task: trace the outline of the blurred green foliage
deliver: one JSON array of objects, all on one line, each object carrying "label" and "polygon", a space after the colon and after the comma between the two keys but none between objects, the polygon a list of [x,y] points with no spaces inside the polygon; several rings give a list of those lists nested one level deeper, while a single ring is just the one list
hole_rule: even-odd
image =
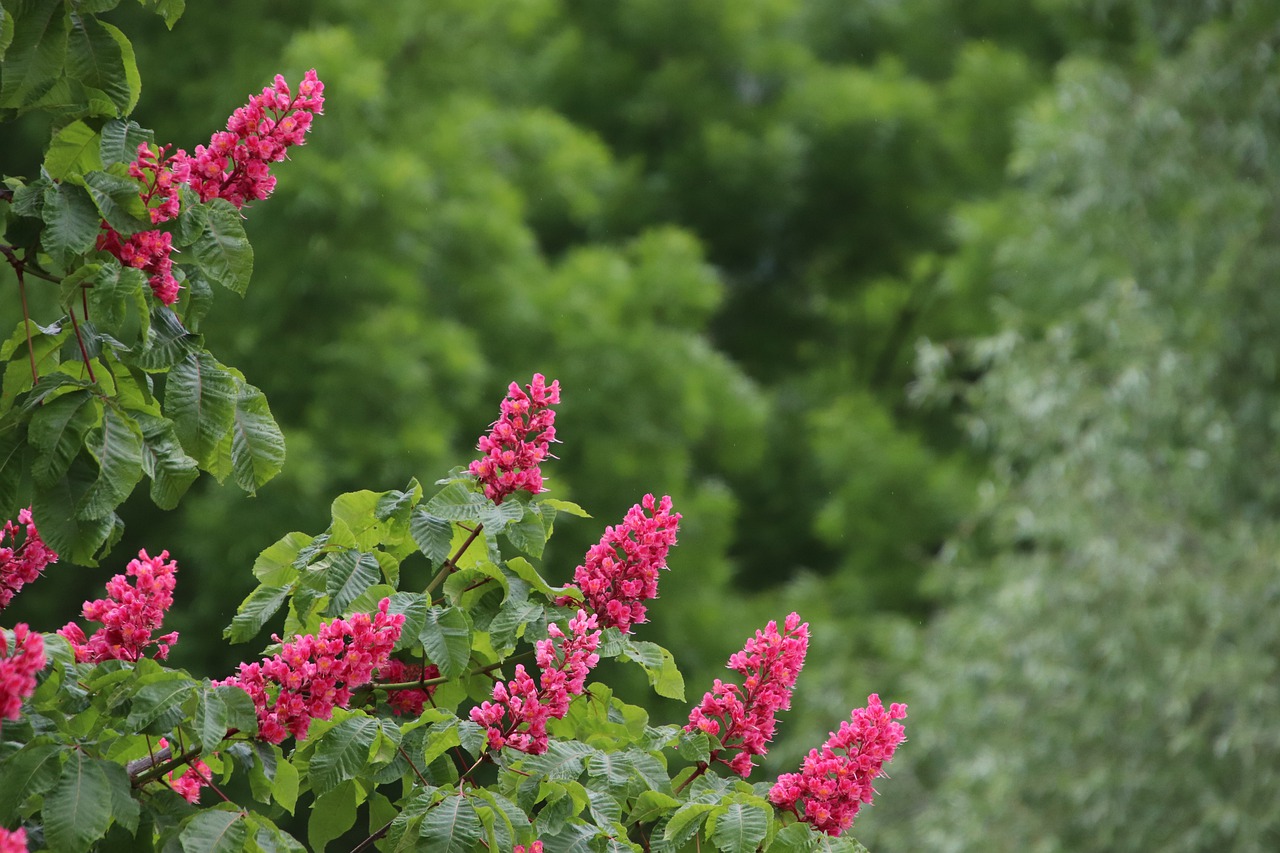
[{"label": "blurred green foliage", "polygon": [[[1268,2],[805,0],[480,0],[252,3],[193,4],[173,33],[125,6],[113,18],[133,36],[146,84],[137,119],[189,150],[272,75],[318,67],[329,99],[305,152],[283,167],[270,212],[245,223],[257,252],[256,284],[242,305],[220,304],[205,332],[266,393],[290,443],[285,472],[251,501],[201,482],[175,514],[133,504],[125,546],[170,547],[183,565],[180,664],[219,673],[232,664],[198,642],[219,636],[257,552],[288,530],[320,527],[332,496],[349,488],[395,488],[463,462],[509,382],[540,370],[565,386],[552,490],[593,510],[595,520],[561,524],[543,563],[550,578],[565,580],[585,548],[645,492],[671,493],[686,520],[647,633],[676,652],[694,696],[757,625],[797,608],[814,623],[813,652],[769,770],[784,771],[872,689],[911,705],[908,735],[882,802],[859,819],[858,836],[880,850],[1252,850],[1276,846],[1276,573],[1276,296],[1277,13]],[[45,128],[24,125],[0,146],[15,159],[43,144]]]}]

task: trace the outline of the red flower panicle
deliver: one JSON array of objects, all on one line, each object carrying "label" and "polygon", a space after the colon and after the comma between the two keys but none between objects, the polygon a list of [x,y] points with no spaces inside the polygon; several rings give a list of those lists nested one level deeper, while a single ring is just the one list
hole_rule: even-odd
[{"label": "red flower panicle", "polygon": [[[789,709],[792,689],[803,665],[809,639],[807,623],[801,623],[798,614],[792,612],[786,619],[781,634],[773,620],[746,643],[742,651],[731,656],[727,665],[745,678],[742,686],[716,679],[712,691],[705,693],[700,705],[692,709],[685,731],[701,730],[720,739],[721,747],[712,752],[712,759],[720,761],[745,778],[753,767],[752,756],[764,755],[775,732],[777,711]],[[722,758],[720,752],[735,751],[731,759]]]},{"label": "red flower panicle", "polygon": [[895,721],[906,717],[906,704],[894,703],[886,710],[877,694],[868,696],[867,707],[853,710],[850,721],[841,723],[839,730],[831,734],[820,750],[811,750],[798,773],[782,774],[771,790],[768,798],[778,807],[793,812],[816,829],[836,837],[850,827],[861,806],[872,802],[875,792],[872,782],[882,774],[883,765],[891,760],[896,749],[905,740],[904,727]]},{"label": "red flower panicle", "polygon": [[646,621],[645,601],[657,597],[658,571],[666,568],[666,556],[675,542],[681,514],[671,512],[672,500],[665,496],[655,505],[654,495],[646,495],[641,504],[631,507],[621,525],[608,527],[599,543],[588,550],[584,563],[575,570],[575,583],[583,591],[586,602],[600,616],[602,627],[614,626],[624,633],[630,633],[633,625]]},{"label": "red flower panicle", "polygon": [[536,659],[541,670],[540,682],[536,685],[522,665],[516,665],[514,678],[509,682],[495,684],[492,699],[470,710],[470,720],[487,727],[489,748],[497,750],[506,747],[533,755],[543,754],[548,748],[547,719],[561,719],[567,713],[571,696],[583,694],[587,674],[600,660],[595,652],[601,636],[597,616],[580,609],[568,623],[570,632],[568,636],[554,623],[548,626],[549,639],[536,642]]},{"label": "red flower panicle", "polygon": [[[4,610],[23,586],[37,579],[46,566],[58,560],[58,555],[43,542],[32,519],[31,509],[27,508],[20,511],[16,522],[6,521],[0,533],[0,611]],[[24,532],[25,538],[19,541],[19,532]]]},{"label": "red flower panicle", "polygon": [[535,374],[526,391],[514,382],[510,384],[507,396],[501,405],[501,418],[493,424],[490,434],[479,438],[478,449],[486,453],[485,458],[471,462],[469,470],[484,486],[485,495],[496,504],[512,493],[522,490],[537,494],[543,491],[543,479],[539,464],[549,456],[549,444],[555,441],[554,412],[550,407],[560,402],[558,381],[553,381],[548,387],[542,374]]},{"label": "red flower panicle", "polygon": [[[436,685],[424,685],[420,687],[388,690],[388,703],[394,715],[420,717],[424,706],[429,702]],[[429,664],[425,667],[418,665],[404,663],[398,660],[392,659],[379,669],[377,675],[381,682],[400,683],[415,681],[425,681],[439,677],[440,671],[435,665]]]},{"label": "red flower panicle", "polygon": [[221,197],[240,209],[248,202],[267,198],[275,188],[276,180],[269,172],[269,163],[283,161],[290,146],[303,145],[314,115],[323,113],[323,85],[313,68],[305,74],[295,97],[282,75],[276,75],[272,85],[263,89],[261,94],[251,97],[247,105],[236,110],[227,122],[227,130],[213,134],[208,146],[198,145],[193,156],[181,150],[175,155],[173,168],[178,178],[192,187],[203,201]]},{"label": "red flower panicle", "polygon": [[83,611],[84,619],[99,622],[104,626],[87,639],[81,628],[74,623],[69,623],[57,632],[71,643],[78,662],[99,663],[108,660],[136,661],[145,655],[150,646],[157,645],[154,657],[159,660],[167,659],[170,648],[178,639],[178,632],[169,633],[152,640],[152,634],[161,628],[165,614],[173,602],[177,565],[175,561],[171,561],[167,550],[153,558],[144,550],[128,564],[125,575],[117,574],[105,585],[110,598],[84,602]]},{"label": "red flower panicle", "polygon": [[258,738],[271,743],[280,743],[289,735],[303,740],[313,719],[329,720],[335,707],[347,707],[353,690],[370,682],[374,672],[387,666],[390,654],[401,634],[404,615],[388,613],[390,601],[384,598],[373,615],[358,613],[347,619],[336,619],[323,625],[316,635],[301,635],[284,644],[279,653],[258,663],[240,664],[237,675],[216,683],[238,686],[249,694],[256,706],[259,726]]},{"label": "red flower panicle", "polygon": [[43,637],[40,633],[31,631],[26,623],[18,623],[13,630],[13,643],[11,649],[5,632],[0,630],[0,720],[6,719],[19,720],[22,702],[35,690],[36,676],[46,665]]},{"label": "red flower panicle", "polygon": [[[148,143],[140,143],[128,173],[144,185],[139,195],[146,206],[153,226],[176,219],[180,211],[180,184],[188,184],[204,202],[221,197],[240,209],[249,201],[265,199],[275,189],[276,179],[269,172],[269,163],[284,160],[289,147],[303,144],[314,115],[322,112],[324,87],[313,68],[305,74],[295,98],[282,76],[277,75],[272,86],[264,88],[261,95],[251,97],[247,105],[236,110],[227,123],[227,130],[214,134],[208,146],[197,146],[194,156],[181,149],[166,157],[167,146],[154,151]],[[166,305],[175,304],[181,287],[172,273],[172,234],[157,230],[145,231],[124,237],[104,222],[95,248],[109,252],[123,264],[143,271],[156,298]]]},{"label": "red flower panicle", "polygon": [[512,853],[544,853],[543,846],[543,842],[540,840],[534,840],[529,846],[521,845],[515,845]]},{"label": "red flower panicle", "polygon": [[28,850],[25,829],[20,828],[11,832],[0,826],[0,853],[27,853]]}]

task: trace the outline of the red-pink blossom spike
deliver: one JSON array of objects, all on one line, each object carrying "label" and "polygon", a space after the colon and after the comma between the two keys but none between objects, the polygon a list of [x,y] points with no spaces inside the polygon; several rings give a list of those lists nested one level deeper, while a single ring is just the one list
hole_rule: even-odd
[{"label": "red-pink blossom spike", "polygon": [[[179,768],[166,774],[165,780],[173,790],[189,802],[193,804],[199,804],[201,790],[210,784],[211,771],[207,764],[198,758],[194,758],[185,768]],[[169,744],[166,738],[160,738],[158,744],[161,749],[167,748]]]},{"label": "red-pink blossom spike", "polygon": [[21,828],[13,831],[8,831],[0,826],[0,853],[28,853],[27,841],[25,829]]},{"label": "red-pink blossom spike", "polygon": [[[435,690],[435,685],[427,685],[420,687],[388,690],[388,703],[394,715],[419,717],[424,707],[430,700]],[[441,676],[438,667],[432,664],[424,666],[408,664],[392,658],[376,672],[380,682],[401,683],[413,681],[427,681]]]},{"label": "red-pink blossom spike", "polygon": [[658,503],[650,493],[628,511],[622,524],[608,527],[599,543],[588,550],[584,563],[575,570],[575,583],[583,591],[586,602],[600,616],[602,627],[614,626],[624,633],[630,633],[633,625],[645,622],[647,611],[644,602],[657,596],[659,570],[667,568],[666,559],[670,548],[674,545],[681,515],[671,512],[672,504],[670,497],[664,496]]},{"label": "red-pink blossom spike", "polygon": [[558,380],[547,385],[543,374],[535,374],[525,390],[513,381],[501,406],[501,418],[493,424],[489,434],[478,439],[478,449],[486,454],[484,458],[471,463],[469,470],[484,486],[485,495],[496,504],[512,493],[522,490],[537,494],[544,490],[540,463],[548,457],[550,444],[555,441],[554,412],[550,407],[560,402]]},{"label": "red-pink blossom spike", "polygon": [[129,562],[125,574],[116,574],[105,586],[110,598],[84,602],[82,613],[85,619],[98,622],[104,626],[87,639],[81,628],[74,623],[69,623],[57,632],[71,643],[78,662],[99,663],[108,660],[135,661],[145,656],[151,645],[157,646],[154,656],[157,660],[167,659],[171,646],[178,640],[178,632],[171,632],[152,640],[152,634],[161,628],[165,614],[172,604],[178,566],[166,550],[156,557],[151,557],[142,549],[136,559]]},{"label": "red-pink blossom spike", "polygon": [[907,717],[907,705],[895,702],[886,710],[877,694],[870,694],[866,708],[853,709],[850,721],[841,723],[839,730],[831,734],[820,750],[811,750],[798,773],[783,774],[771,789],[769,798],[778,807],[792,812],[818,830],[835,837],[850,827],[862,805],[871,803],[876,792],[872,783],[883,774],[883,766],[891,760],[897,748],[905,739],[905,728],[895,721]]},{"label": "red-pink blossom spike", "polygon": [[547,719],[562,719],[567,713],[571,696],[584,693],[587,673],[600,661],[596,652],[601,636],[597,616],[580,609],[568,624],[570,631],[568,636],[554,623],[548,626],[549,638],[535,643],[536,659],[542,670],[540,681],[537,685],[522,665],[516,665],[514,678],[505,684],[498,682],[492,691],[492,700],[471,709],[470,720],[487,727],[488,748],[498,750],[504,747],[534,755],[542,754],[548,749]]},{"label": "red-pink blossom spike", "polygon": [[259,726],[258,738],[271,743],[280,743],[290,735],[304,740],[313,719],[329,720],[335,707],[348,707],[353,690],[370,682],[374,672],[387,666],[390,655],[401,633],[405,616],[389,613],[390,600],[384,597],[374,615],[358,613],[347,619],[336,619],[322,625],[316,635],[300,635],[282,646],[280,653],[258,663],[240,664],[237,675],[214,684],[238,686],[250,695],[256,706]]},{"label": "red-pink blossom spike", "polygon": [[[712,691],[705,693],[700,705],[692,709],[685,731],[701,730],[720,739],[721,747],[712,752],[712,760],[723,762],[745,779],[753,768],[752,757],[764,755],[776,729],[776,712],[790,708],[791,692],[803,664],[809,641],[808,624],[800,622],[799,614],[791,613],[785,620],[783,632],[779,632],[775,620],[770,622],[729,659],[728,666],[744,677],[743,685],[715,680]],[[734,752],[732,758],[725,758],[721,753]]]},{"label": "red-pink blossom spike", "polygon": [[26,623],[18,623],[13,630],[13,644],[11,649],[4,631],[0,631],[0,719],[19,720],[22,702],[35,690],[36,676],[46,665],[43,637],[40,633],[31,631]]},{"label": "red-pink blossom spike", "polygon": [[[6,521],[0,533],[0,611],[4,610],[24,585],[35,581],[46,567],[58,559],[58,555],[44,543],[33,521],[31,510],[27,508],[19,511],[17,522]],[[25,535],[19,542],[19,532]]]}]

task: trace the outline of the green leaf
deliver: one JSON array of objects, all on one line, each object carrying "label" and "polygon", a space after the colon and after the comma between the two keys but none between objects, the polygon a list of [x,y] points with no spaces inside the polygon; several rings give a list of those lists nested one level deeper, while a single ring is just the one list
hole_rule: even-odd
[{"label": "green leaf", "polygon": [[299,572],[295,563],[302,549],[313,542],[315,538],[297,531],[289,533],[261,552],[256,559],[252,570],[254,575],[262,584],[270,586],[285,586],[293,583],[298,577]]},{"label": "green leaf", "polygon": [[674,657],[668,650],[654,643],[646,641],[631,641],[628,637],[623,657],[639,664],[644,670],[652,687],[661,696],[682,701],[685,697],[685,686],[683,677],[676,665]]},{"label": "green leaf", "polygon": [[260,585],[240,604],[232,621],[223,632],[223,636],[232,643],[246,642],[256,636],[265,624],[283,605],[292,588]]},{"label": "green leaf", "polygon": [[285,443],[283,435],[271,414],[265,395],[257,388],[246,383],[239,390],[233,415],[231,452],[234,478],[239,486],[251,494],[275,476],[283,466],[285,455]]},{"label": "green leaf", "polygon": [[154,140],[154,133],[131,120],[122,120],[114,119],[106,122],[101,132],[100,160],[103,164],[130,163],[136,159],[138,145],[144,142],[151,144]]},{"label": "green leaf", "polygon": [[143,412],[133,411],[143,434],[143,471],[152,481],[150,495],[156,506],[162,509],[173,509],[199,475],[197,462],[185,453],[177,439],[172,421]]},{"label": "green leaf", "polygon": [[552,598],[558,594],[527,559],[516,557],[506,561],[507,568],[524,581],[535,591]]},{"label": "green leaf", "polygon": [[12,38],[5,52],[4,64],[0,68],[0,108],[21,108],[35,102],[51,88],[61,74],[66,60],[68,33],[68,18],[62,0],[30,0],[23,4],[22,13],[13,20]]},{"label": "green leaf", "polygon": [[444,678],[455,678],[462,674],[470,659],[471,649],[471,630],[466,614],[457,608],[437,606],[427,611],[419,637],[428,657],[438,668]]},{"label": "green leaf", "polygon": [[81,121],[74,121],[57,132],[51,141],[44,160],[43,169],[56,181],[62,181],[71,171],[84,172],[103,168],[100,152],[101,140],[98,133]]},{"label": "green leaf", "polygon": [[137,832],[140,816],[140,803],[132,796],[131,781],[125,766],[105,760],[99,764],[106,774],[111,793],[111,807],[112,821],[133,834]]},{"label": "green leaf", "polygon": [[275,779],[272,788],[272,796],[279,805],[291,814],[294,814],[299,791],[299,772],[289,761],[281,761],[277,766]]},{"label": "green leaf", "polygon": [[194,719],[196,732],[205,751],[210,753],[223,739],[229,730],[236,729],[243,733],[252,734],[257,730],[257,717],[253,701],[243,689],[230,685],[204,687],[201,692]]},{"label": "green leaf", "polygon": [[347,781],[317,799],[312,807],[308,825],[308,835],[312,850],[323,851],[329,842],[343,834],[355,824],[357,804],[357,789],[354,782]]},{"label": "green leaf", "polygon": [[163,678],[143,686],[135,694],[126,723],[135,731],[143,731],[158,721],[166,720],[170,713],[183,704],[196,688],[196,684],[190,677],[174,672],[166,672]]},{"label": "green leaf", "polygon": [[4,759],[4,772],[0,774],[0,823],[11,826],[21,806],[29,797],[42,795],[52,788],[59,778],[59,770],[62,747],[47,743],[28,744],[21,751]]},{"label": "green leaf", "polygon": [[451,524],[446,520],[428,513],[424,508],[419,507],[414,509],[410,517],[410,535],[421,551],[433,565],[438,566],[449,557],[453,533]]},{"label": "green leaf", "polygon": [[458,794],[445,797],[427,813],[423,820],[419,834],[426,849],[440,853],[468,853],[481,836],[482,826],[474,805],[466,794]]},{"label": "green leaf", "polygon": [[379,720],[369,717],[352,715],[325,733],[317,745],[309,766],[309,775],[313,789],[319,798],[343,782],[353,778],[365,771],[369,764],[372,749],[380,731]]},{"label": "green leaf", "polygon": [[195,261],[209,278],[242,295],[246,292],[253,269],[253,251],[245,234],[240,212],[225,199],[214,199],[209,202],[189,208],[189,218],[181,224],[180,235],[191,237],[191,251]]},{"label": "green leaf", "polygon": [[79,750],[71,750],[56,785],[45,798],[43,811],[46,842],[54,853],[83,853],[104,835],[111,819],[111,787],[106,773],[97,760],[89,757]]},{"label": "green leaf", "polygon": [[144,7],[154,7],[156,12],[161,16],[170,30],[185,11],[185,0],[139,0]]},{"label": "green leaf", "polygon": [[755,850],[768,831],[768,816],[764,808],[738,803],[733,803],[714,816],[714,827],[711,840],[724,853],[748,853]]},{"label": "green leaf", "polygon": [[61,183],[50,186],[45,192],[43,215],[46,226],[41,238],[42,247],[60,264],[67,265],[76,256],[86,253],[93,249],[100,227],[100,217],[90,195],[81,187],[71,183]]},{"label": "green leaf", "polygon": [[627,824],[646,823],[654,823],[663,816],[674,811],[682,805],[681,801],[670,795],[657,790],[645,790],[639,795],[632,806],[627,818]]},{"label": "green leaf", "polygon": [[12,42],[14,35],[14,25],[12,15],[0,7],[0,61],[3,61],[8,48]]},{"label": "green leaf", "polygon": [[341,524],[352,537],[351,544],[358,548],[368,550],[381,543],[388,527],[386,522],[376,516],[375,512],[381,503],[382,493],[364,490],[341,495],[331,503],[331,515],[334,522]]},{"label": "green leaf", "polygon": [[164,371],[200,349],[200,338],[185,329],[172,309],[166,306],[153,302],[144,328],[141,342],[128,352],[128,362],[148,371]]},{"label": "green leaf", "polygon": [[539,512],[534,506],[530,505],[519,520],[507,526],[503,532],[515,547],[536,558],[541,557],[545,548],[548,536],[548,531]]},{"label": "green leaf", "polygon": [[103,171],[90,171],[83,176],[83,183],[101,216],[110,226],[123,235],[128,235],[153,228],[139,194],[139,184],[130,178],[122,177]]},{"label": "green leaf", "polygon": [[236,415],[237,379],[207,352],[193,352],[175,364],[167,376],[164,403],[164,414],[173,420],[176,433],[185,450],[203,467],[210,468],[216,456],[218,444],[231,428]]},{"label": "green leaf", "polygon": [[33,515],[45,542],[59,554],[63,560],[80,565],[94,566],[99,548],[115,542],[122,527],[117,516],[111,513],[100,518],[84,519],[76,515],[76,499],[68,479],[64,478],[49,487],[35,490],[32,496]]},{"label": "green leaf", "polygon": [[425,504],[425,511],[435,517],[452,521],[474,521],[482,523],[491,534],[500,533],[510,522],[520,519],[524,512],[524,506],[518,501],[513,500],[496,505],[482,495],[475,492],[464,481],[454,481],[445,486]]},{"label": "green leaf", "polygon": [[141,80],[137,65],[135,52],[131,43],[121,30],[104,22],[98,22],[104,32],[114,40],[120,52],[121,62],[127,94],[126,100],[121,106],[121,112],[125,115],[131,113],[137,104],[141,93]]},{"label": "green leaf", "polygon": [[240,853],[244,850],[248,835],[245,813],[233,808],[216,807],[210,810],[198,811],[187,820],[178,838],[183,853]]},{"label": "green leaf", "polygon": [[331,597],[326,615],[339,615],[367,589],[377,583],[381,576],[380,566],[375,556],[371,553],[352,550],[346,550],[328,557],[325,573],[326,592]]},{"label": "green leaf", "polygon": [[102,265],[87,289],[90,313],[97,328],[126,344],[145,337],[149,331],[150,313],[147,300],[150,292],[146,285],[146,279],[141,270],[125,267],[114,261]]},{"label": "green leaf", "polygon": [[401,634],[394,650],[397,651],[417,644],[419,636],[424,625],[429,603],[427,598],[423,593],[409,592],[397,592],[390,596],[389,614],[401,614],[405,616]]},{"label": "green leaf", "polygon": [[551,507],[559,511],[582,518],[591,518],[590,514],[585,511],[582,507],[575,503],[563,500],[551,498],[542,498],[538,503]]},{"label": "green leaf", "polygon": [[28,430],[28,440],[37,451],[32,467],[32,476],[37,486],[48,487],[65,474],[83,445],[85,434],[98,420],[102,412],[101,405],[93,394],[85,389],[65,394],[38,408],[31,420]]},{"label": "green leaf", "polygon": [[77,516],[83,519],[97,519],[105,517],[126,499],[143,476],[143,439],[141,430],[135,419],[109,405],[103,412],[101,425],[90,432],[86,439],[86,445],[99,465],[99,475],[79,502]]},{"label": "green leaf", "polygon": [[664,842],[675,847],[681,846],[695,835],[712,810],[716,809],[717,805],[713,803],[691,802],[678,809],[667,824],[663,836]]},{"label": "green leaf", "polygon": [[129,80],[130,74],[136,79],[138,74],[131,50],[129,58],[132,69],[126,70],[125,57],[118,42],[102,23],[90,15],[73,15],[68,41],[67,72],[69,76],[80,80],[86,87],[103,92],[115,108],[114,115],[118,116],[128,112],[134,99]]}]

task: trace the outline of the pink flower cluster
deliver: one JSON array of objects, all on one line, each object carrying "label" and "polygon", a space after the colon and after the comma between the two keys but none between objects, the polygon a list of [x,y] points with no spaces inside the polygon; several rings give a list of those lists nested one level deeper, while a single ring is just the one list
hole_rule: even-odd
[{"label": "pink flower cluster", "polygon": [[[189,763],[184,771],[174,770],[167,774],[165,778],[171,788],[190,803],[198,805],[201,790],[209,784],[211,769],[201,760],[197,758]],[[168,747],[168,739],[160,738],[159,745],[162,749]]]},{"label": "pink flower cluster", "polygon": [[180,150],[174,157],[174,169],[180,180],[190,185],[204,202],[221,197],[240,209],[248,202],[267,198],[275,188],[276,180],[269,172],[269,163],[283,161],[290,146],[303,145],[314,115],[323,113],[323,85],[313,68],[303,76],[297,96],[293,96],[283,76],[276,74],[272,86],[265,87],[260,95],[251,97],[247,105],[236,110],[227,122],[227,130],[213,134],[208,146],[198,145],[193,156]]},{"label": "pink flower cluster", "polygon": [[11,650],[4,631],[0,631],[0,719],[19,719],[22,702],[35,690],[36,676],[46,665],[43,637],[40,633],[30,631],[26,623],[18,623],[13,630],[14,639]]},{"label": "pink flower cluster", "polygon": [[782,774],[771,790],[768,798],[778,807],[791,811],[818,830],[836,837],[850,827],[862,804],[871,804],[875,792],[872,782],[882,774],[883,765],[892,759],[896,749],[905,739],[904,727],[895,721],[906,717],[906,705],[894,702],[887,711],[876,693],[868,697],[867,707],[853,710],[850,722],[843,722],[837,732],[831,733],[821,750],[811,750],[798,773]]},{"label": "pink flower cluster", "polygon": [[[140,144],[128,174],[144,183],[140,194],[154,226],[177,218],[180,211],[180,184],[187,184],[205,201],[221,197],[241,209],[248,201],[266,199],[274,189],[277,181],[269,172],[269,163],[284,160],[289,147],[303,144],[314,115],[322,112],[324,87],[313,68],[305,74],[295,99],[281,74],[276,76],[273,84],[233,113],[225,130],[214,134],[208,146],[198,145],[193,156],[181,149],[167,157],[167,146],[154,151],[146,142]],[[180,287],[172,272],[172,235],[158,230],[140,232],[125,238],[104,222],[95,248],[111,253],[124,265],[147,272],[152,293],[166,306],[177,302]]]},{"label": "pink flower cluster", "polygon": [[[58,560],[58,555],[43,542],[33,521],[31,511],[29,507],[19,512],[17,522],[6,521],[0,533],[0,611],[4,610],[24,585],[37,579],[46,566]],[[25,534],[25,538],[19,544],[18,535],[21,529]]]},{"label": "pink flower cluster", "polygon": [[505,684],[499,682],[493,687],[492,702],[487,701],[469,711],[471,720],[487,727],[488,747],[495,750],[507,747],[533,755],[543,754],[548,748],[547,719],[562,719],[568,712],[570,697],[584,693],[586,675],[600,660],[596,652],[601,636],[597,616],[580,609],[568,624],[572,636],[568,636],[554,623],[548,627],[549,639],[536,642],[536,660],[542,672],[537,686],[521,664],[516,666],[514,679]]},{"label": "pink flower cluster", "polygon": [[301,635],[284,644],[279,653],[258,663],[240,664],[237,675],[215,683],[239,686],[249,694],[256,706],[259,726],[258,738],[271,743],[280,743],[289,735],[303,740],[313,719],[329,720],[335,707],[347,707],[354,689],[369,683],[375,671],[386,667],[392,650],[400,636],[404,620],[403,614],[389,614],[390,600],[384,597],[374,615],[358,613],[347,619],[336,619],[323,625],[316,635]]},{"label": "pink flower cluster", "polygon": [[535,840],[527,847],[524,845],[515,845],[512,853],[544,853],[543,848],[543,842],[540,840]]},{"label": "pink flower cluster", "polygon": [[[398,716],[420,716],[424,706],[429,702],[436,685],[425,685],[418,688],[407,688],[388,690],[388,702],[393,713]],[[419,665],[407,664],[393,658],[379,669],[377,674],[380,681],[394,683],[431,680],[440,676],[438,667],[429,664],[425,668]]]},{"label": "pink flower cluster", "polygon": [[[744,677],[743,686],[715,679],[712,691],[705,693],[701,703],[691,711],[685,731],[701,730],[720,739],[721,747],[712,752],[712,760],[722,761],[745,779],[753,767],[752,756],[764,755],[775,732],[777,711],[789,709],[792,689],[803,665],[809,639],[807,623],[801,623],[798,614],[792,612],[785,620],[783,632],[779,632],[775,620],[770,622],[729,659],[728,666]],[[726,750],[737,751],[730,760],[719,755]]]},{"label": "pink flower cluster", "polygon": [[675,542],[681,514],[671,513],[672,501],[666,495],[655,506],[655,497],[650,494],[628,511],[621,525],[608,527],[599,543],[588,550],[584,563],[575,569],[575,583],[583,592],[587,603],[600,616],[603,627],[615,626],[624,633],[630,633],[633,625],[647,620],[645,601],[657,597],[658,571],[666,568],[666,556]]},{"label": "pink flower cluster", "polygon": [[543,492],[543,479],[539,465],[549,454],[549,444],[555,441],[554,412],[550,407],[560,402],[558,381],[553,381],[548,387],[542,374],[535,374],[526,391],[513,381],[510,385],[507,396],[501,405],[501,418],[493,424],[490,434],[479,438],[478,449],[486,453],[485,458],[471,462],[469,470],[484,486],[485,495],[496,504],[512,493],[522,490],[535,494]]},{"label": "pink flower cluster", "polygon": [[0,853],[28,853],[27,840],[24,828],[20,828],[11,832],[0,827]]},{"label": "pink flower cluster", "polygon": [[104,626],[87,639],[81,628],[74,623],[69,623],[57,632],[71,643],[78,662],[99,663],[108,660],[135,661],[143,657],[150,646],[157,645],[154,657],[163,661],[178,638],[178,632],[171,632],[152,640],[152,634],[161,628],[165,614],[173,602],[177,565],[166,550],[156,557],[151,557],[142,549],[137,559],[130,561],[124,575],[117,574],[105,585],[110,598],[84,602],[82,614],[85,619],[98,622]]}]

